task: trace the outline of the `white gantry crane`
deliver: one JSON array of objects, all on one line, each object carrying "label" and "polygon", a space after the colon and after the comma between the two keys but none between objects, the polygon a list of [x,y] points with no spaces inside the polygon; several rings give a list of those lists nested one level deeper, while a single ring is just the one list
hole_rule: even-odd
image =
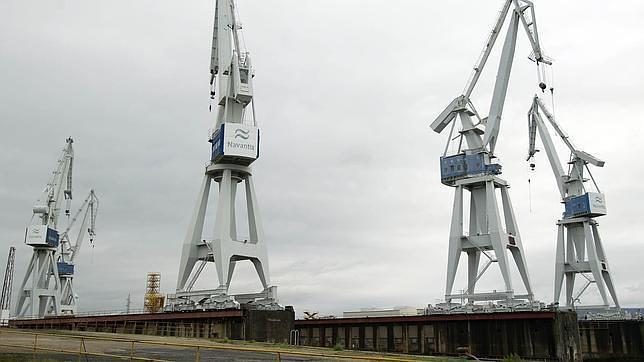
[{"label": "white gantry crane", "polygon": [[33,254],[20,287],[20,293],[17,306],[17,316],[22,317],[26,316],[41,317],[61,314],[61,304],[60,297],[61,285],[55,255],[60,239],[58,229],[60,213],[65,201],[65,214],[69,215],[70,206],[72,197],[72,168],[74,155],[72,138],[68,138],[64,149],[50,180],[33,209],[32,224],[26,229],[25,243],[33,248]]},{"label": "white gantry crane", "polygon": [[13,286],[14,267],[15,255],[15,247],[11,246],[9,249],[9,251],[3,283],[2,289],[2,293],[0,297],[0,327],[7,326],[9,322],[10,316],[11,302]]},{"label": "white gantry crane", "polygon": [[[238,308],[240,303],[253,302],[266,308],[279,308],[276,302],[276,287],[270,285],[267,254],[250,164],[259,157],[259,132],[255,117],[252,82],[254,74],[249,53],[242,48],[239,32],[241,28],[237,18],[234,0],[217,0],[215,4],[214,26],[210,70],[211,98],[217,105],[215,131],[210,133],[211,151],[210,161],[206,168],[196,207],[184,241],[179,270],[176,295],[168,296],[168,308],[172,310]],[[236,262],[250,259],[264,288],[261,292],[233,296],[229,295],[229,288]],[[218,184],[218,191],[213,239],[207,239],[202,236],[210,189],[213,181]],[[238,184],[244,185],[249,236],[240,238],[237,231],[236,203]],[[218,280],[218,288],[207,290],[192,290],[205,267],[210,261],[215,264]]]},{"label": "white gantry crane", "polygon": [[[524,28],[533,51],[529,58],[537,64],[539,72],[551,62],[543,53],[540,45],[533,3],[526,0],[506,0],[470,78],[462,94],[455,98],[430,126],[435,132],[440,133],[451,123],[448,141],[440,161],[442,183],[455,188],[449,243],[447,275],[445,297],[448,304],[454,299],[467,299],[469,304],[481,300],[512,302],[519,300],[533,301],[533,293],[521,240],[509,195],[507,182],[499,177],[501,166],[494,162],[494,152],[498,137],[501,118],[513,62],[518,30],[520,25]],[[510,19],[500,61],[488,116],[481,117],[472,103],[471,96],[508,15]],[[476,284],[492,263],[498,263],[503,280],[503,287],[489,293],[477,292]],[[453,295],[453,288],[461,253],[466,253],[468,258],[467,291]],[[508,249],[512,255],[526,290],[526,295],[515,295],[507,253]],[[467,232],[463,231],[464,190],[470,191],[469,228]],[[456,154],[447,155],[451,141],[459,142]],[[452,138],[457,118],[461,122],[460,136]],[[503,212],[499,213],[496,190],[500,190]],[[481,255],[487,259],[485,265],[479,269]],[[542,81],[539,86],[542,90],[547,87]],[[500,218],[504,218],[505,230]]]},{"label": "white gantry crane", "polygon": [[[96,219],[99,202],[94,190],[91,190],[81,206],[73,217],[67,228],[60,236],[60,251],[57,258],[57,268],[60,279],[61,291],[60,302],[62,314],[76,314],[77,310],[77,297],[74,287],[75,261],[79,254],[86,234],[89,238],[89,242],[93,244],[95,236]],[[70,235],[74,226],[78,220],[80,220],[75,241]]]},{"label": "white gantry crane", "polygon": [[[555,265],[554,303],[559,303],[562,286],[565,280],[566,299],[565,306],[573,309],[583,293],[593,284],[597,287],[603,301],[603,307],[609,307],[610,303],[609,298],[617,308],[619,305],[609,266],[594,217],[606,215],[606,207],[604,195],[599,191],[588,165],[604,167],[603,161],[575,147],[569,137],[562,129],[540,99],[536,95],[528,113],[529,125],[529,142],[528,161],[539,151],[535,148],[537,129],[555,177],[565,209],[562,219],[557,222],[558,230]],[[570,151],[567,173],[564,169],[541,113],[542,113]],[[590,177],[596,192],[588,191],[585,186],[585,170]],[[575,293],[574,287],[577,276],[581,276],[586,283]]]}]

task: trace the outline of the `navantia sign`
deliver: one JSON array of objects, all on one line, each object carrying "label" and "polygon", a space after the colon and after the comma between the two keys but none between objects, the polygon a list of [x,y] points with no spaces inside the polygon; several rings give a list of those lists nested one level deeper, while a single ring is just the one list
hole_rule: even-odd
[{"label": "navantia sign", "polygon": [[257,159],[259,156],[259,130],[257,127],[238,123],[224,123],[214,134],[212,140],[212,155],[211,160],[216,162],[225,157],[252,159]]}]

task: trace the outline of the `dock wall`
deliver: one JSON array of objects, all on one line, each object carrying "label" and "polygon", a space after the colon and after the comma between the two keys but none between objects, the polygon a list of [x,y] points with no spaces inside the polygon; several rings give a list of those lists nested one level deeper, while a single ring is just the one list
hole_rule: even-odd
[{"label": "dock wall", "polygon": [[281,311],[241,310],[226,310],[216,311],[137,314],[71,317],[57,317],[38,319],[10,320],[10,327],[28,329],[45,329],[100,332],[198,338],[250,340],[262,342],[281,343],[289,343],[289,332],[293,329],[294,313],[292,309]]},{"label": "dock wall", "polygon": [[295,324],[302,345],[367,350],[416,354],[453,356],[468,352],[478,357],[489,358],[503,358],[514,354],[524,359],[558,361],[582,361],[582,356],[576,314],[564,312],[551,312],[527,312],[417,316],[299,320]]}]

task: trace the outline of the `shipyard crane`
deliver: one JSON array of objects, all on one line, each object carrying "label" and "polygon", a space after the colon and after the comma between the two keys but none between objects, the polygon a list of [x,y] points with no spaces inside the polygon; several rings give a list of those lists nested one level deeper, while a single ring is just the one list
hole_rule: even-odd
[{"label": "shipyard crane", "polygon": [[[532,54],[528,57],[537,64],[539,74],[544,73],[543,67],[552,63],[544,54],[540,44],[533,3],[526,0],[506,0],[462,94],[455,98],[430,126],[435,132],[440,133],[451,123],[447,144],[440,160],[442,183],[455,188],[455,195],[450,232],[445,300],[450,303],[452,299],[467,299],[469,303],[481,300],[511,301],[525,299],[532,302],[533,294],[522,244],[508,192],[508,183],[498,176],[501,172],[501,165],[495,162],[495,149],[513,61],[519,26],[523,27],[532,48]],[[510,21],[503,46],[488,116],[483,118],[474,106],[471,97],[507,17]],[[489,293],[480,293],[475,290],[476,284],[492,263],[498,263],[503,279],[503,289]],[[452,294],[453,287],[460,257],[463,252],[468,256],[467,291],[460,294]],[[515,295],[510,273],[507,250],[511,252],[527,293],[523,295]],[[469,228],[467,234],[463,229],[463,190],[470,191]],[[455,154],[447,155],[450,143],[458,139],[458,148]],[[497,205],[496,189],[500,189],[503,209],[501,214]],[[458,137],[452,138],[458,118],[462,126]],[[486,264],[479,270],[481,255],[487,259]],[[541,78],[538,85],[542,90],[547,87]],[[505,222],[505,231],[501,221],[502,216]]]},{"label": "shipyard crane", "polygon": [[[94,190],[90,190],[89,194],[85,199],[81,206],[75,213],[67,227],[60,236],[60,250],[57,260],[57,267],[60,279],[61,287],[61,297],[60,301],[62,314],[76,314],[77,308],[77,298],[74,287],[75,261],[79,254],[87,233],[90,243],[93,244],[96,233],[96,218],[98,210],[99,202]],[[70,235],[73,228],[80,219],[77,236],[73,241]]]},{"label": "shipyard crane", "polygon": [[22,317],[27,316],[42,317],[49,315],[60,315],[61,311],[60,297],[61,287],[55,256],[60,241],[58,227],[61,209],[65,201],[65,215],[69,216],[72,197],[72,171],[74,155],[71,136],[67,141],[51,178],[40,197],[33,208],[33,216],[25,234],[25,243],[33,248],[33,254],[21,285],[17,308],[17,316]]},{"label": "shipyard crane", "polygon": [[9,249],[9,252],[5,271],[2,289],[2,293],[0,297],[0,327],[9,325],[8,324],[10,316],[11,302],[13,286],[14,267],[15,255],[15,247],[11,246]]},{"label": "shipyard crane", "polygon": [[[532,160],[536,153],[536,135],[538,131],[554,175],[564,208],[562,219],[557,222],[558,230],[555,265],[554,303],[559,302],[562,287],[565,278],[566,307],[573,308],[590,286],[594,284],[599,292],[603,301],[603,307],[610,306],[609,297],[614,305],[619,308],[619,304],[607,259],[598,230],[598,224],[593,218],[607,214],[604,194],[600,192],[588,166],[604,167],[605,162],[575,146],[539,97],[535,95],[528,113],[529,133],[529,147],[527,161]],[[570,152],[567,171],[563,167],[543,117],[542,113]],[[578,275],[585,279],[583,287],[575,294],[574,287]],[[586,190],[585,183],[590,180],[585,178],[585,171],[589,175],[596,192]]]},{"label": "shipyard crane", "polygon": [[[253,92],[254,71],[251,65],[251,58],[240,40],[240,24],[237,19],[237,12],[234,0],[216,0],[215,8],[210,67],[210,98],[217,106],[214,131],[209,132],[211,150],[200,190],[196,207],[183,244],[175,295],[168,295],[168,309],[174,310],[237,308],[244,302],[262,303],[265,308],[281,308],[276,302],[276,286],[271,286],[268,270],[268,260],[250,164],[259,157],[259,130],[256,123]],[[229,287],[236,262],[249,260],[254,266],[263,288],[261,292],[229,296]],[[238,184],[243,184],[246,198],[248,238],[238,236],[235,206]],[[213,181],[218,184],[218,193],[213,237],[209,239],[202,236],[211,185]],[[207,263],[215,263],[218,282],[216,289],[193,290]]]}]

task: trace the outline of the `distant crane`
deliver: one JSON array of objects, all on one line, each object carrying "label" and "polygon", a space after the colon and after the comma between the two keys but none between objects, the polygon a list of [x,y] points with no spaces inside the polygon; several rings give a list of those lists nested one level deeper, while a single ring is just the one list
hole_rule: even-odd
[{"label": "distant crane", "polygon": [[[217,107],[214,131],[208,135],[211,146],[210,161],[206,168],[196,207],[183,244],[175,295],[168,296],[169,308],[175,310],[238,308],[240,303],[252,302],[256,304],[263,304],[265,308],[280,308],[276,302],[276,287],[270,285],[267,253],[250,165],[259,157],[259,134],[255,114],[253,88],[254,71],[251,64],[251,58],[240,41],[240,24],[237,19],[235,0],[216,0],[210,70],[210,97]],[[245,260],[252,262],[263,288],[261,292],[229,296],[229,288],[236,262]],[[212,182],[219,184],[213,238],[208,240],[202,236]],[[244,186],[249,237],[238,237],[236,214],[236,198],[239,183]],[[216,289],[194,290],[194,285],[209,262],[213,262],[217,272],[218,282]]]},{"label": "distant crane", "polygon": [[[603,301],[603,308],[610,305],[609,296],[615,306],[620,308],[609,266],[594,217],[607,215],[605,197],[600,191],[588,167],[589,164],[598,167],[603,167],[605,162],[577,148],[563,130],[538,96],[535,95],[528,113],[529,129],[529,148],[527,160],[532,160],[536,152],[536,135],[538,131],[556,180],[557,186],[565,208],[562,219],[557,222],[558,228],[555,268],[554,302],[558,303],[565,278],[566,289],[566,307],[573,308],[581,296],[592,283],[597,287]],[[542,113],[570,151],[567,172],[563,168],[549,132],[541,114]],[[574,295],[575,280],[577,276],[585,277],[585,285]],[[584,171],[588,172],[596,191],[590,193],[583,184],[589,180],[584,177]]]},{"label": "distant crane", "polygon": [[20,288],[21,292],[18,299],[17,314],[20,317],[28,316],[41,317],[48,315],[61,315],[60,295],[61,285],[57,266],[54,255],[59,245],[58,223],[63,201],[66,201],[65,214],[69,216],[72,197],[72,170],[74,155],[71,136],[67,141],[51,178],[33,209],[32,224],[26,229],[25,243],[33,247],[33,255],[28,265],[26,273]]},{"label": "distant crane", "polygon": [[14,266],[15,256],[15,247],[11,246],[9,249],[9,251],[4,278],[2,290],[2,293],[0,297],[0,326],[7,326],[10,317],[11,301],[13,285]]},{"label": "distant crane", "polygon": [[[67,228],[60,236],[60,252],[57,259],[57,264],[61,285],[61,314],[76,314],[77,310],[77,299],[73,282],[75,270],[75,261],[79,254],[86,234],[88,235],[90,243],[93,244],[96,233],[96,218],[98,210],[99,202],[94,190],[91,190],[81,206],[73,217]],[[70,240],[70,233],[76,222],[82,215],[81,222],[78,228],[78,233],[75,241]]]},{"label": "distant crane", "polygon": [[[455,188],[449,243],[447,275],[445,298],[448,303],[453,299],[467,299],[469,304],[479,300],[500,300],[510,302],[516,298],[526,298],[532,302],[533,294],[526,261],[519,232],[509,196],[507,182],[497,176],[501,174],[501,165],[493,162],[495,148],[498,138],[501,118],[513,62],[519,24],[523,26],[532,48],[532,53],[529,58],[537,64],[539,74],[543,73],[543,65],[551,65],[551,60],[544,55],[540,45],[533,3],[526,0],[506,0],[462,94],[455,98],[430,126],[435,132],[440,133],[451,123],[448,141],[440,161],[442,183]],[[510,21],[502,51],[488,117],[481,117],[472,103],[471,96],[508,14]],[[504,283],[503,290],[487,293],[475,292],[476,284],[492,263],[498,263]],[[462,252],[468,255],[467,291],[460,294],[452,294],[456,274]],[[527,293],[515,296],[507,254],[507,250],[511,252]],[[463,232],[463,190],[470,191],[470,202],[469,233]],[[505,225],[504,230],[497,202],[496,189],[500,189]],[[458,148],[455,154],[447,156],[449,144],[458,139]],[[459,136],[452,138],[457,116],[462,126]],[[478,270],[482,253],[488,261]],[[540,79],[539,88],[546,89],[545,83]],[[468,143],[466,148],[463,144],[463,139]]]}]

